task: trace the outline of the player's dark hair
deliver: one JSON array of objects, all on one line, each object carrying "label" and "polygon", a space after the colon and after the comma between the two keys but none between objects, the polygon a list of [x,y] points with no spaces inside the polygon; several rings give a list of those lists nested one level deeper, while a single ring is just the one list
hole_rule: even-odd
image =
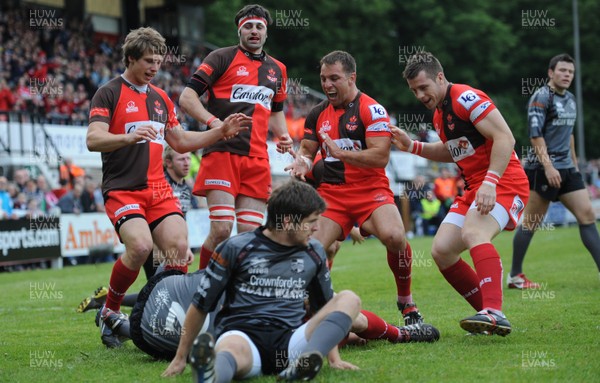
[{"label": "player's dark hair", "polygon": [[122,47],[122,61],[127,68],[130,63],[128,58],[131,57],[135,60],[139,59],[148,52],[152,52],[154,54],[164,55],[167,50],[164,37],[156,30],[150,27],[142,27],[131,31],[126,37]]},{"label": "player's dark hair", "polygon": [[411,80],[417,77],[421,71],[425,71],[427,77],[434,79],[437,77],[438,73],[443,72],[443,68],[438,59],[430,52],[419,52],[411,56],[408,60],[405,68],[402,74],[404,79]]},{"label": "player's dark hair", "polygon": [[551,58],[548,68],[554,71],[556,67],[556,65],[560,62],[564,62],[571,63],[575,66],[575,61],[570,55],[566,53],[562,53]]},{"label": "player's dark hair", "polygon": [[320,213],[325,212],[326,205],[324,201],[319,195],[314,188],[307,183],[295,180],[291,180],[274,190],[268,201],[266,227],[270,230],[275,230],[280,227],[284,221],[284,217],[290,218],[294,223],[298,223],[315,212]]},{"label": "player's dark hair", "polygon": [[350,74],[356,72],[356,63],[354,57],[348,53],[344,51],[337,50],[329,53],[323,57],[320,61],[320,66],[324,65],[335,65],[336,61],[340,63],[345,73],[349,75]]},{"label": "player's dark hair", "polygon": [[236,13],[234,20],[236,27],[238,26],[240,20],[245,17],[250,16],[256,16],[264,18],[267,21],[267,25],[271,25],[273,21],[270,14],[268,10],[262,6],[257,4],[251,4],[245,6]]}]

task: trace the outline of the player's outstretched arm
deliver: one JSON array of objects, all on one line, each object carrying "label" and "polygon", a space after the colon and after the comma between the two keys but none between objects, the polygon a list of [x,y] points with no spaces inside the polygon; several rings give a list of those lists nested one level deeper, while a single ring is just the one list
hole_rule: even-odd
[{"label": "player's outstretched arm", "polygon": [[303,139],[297,153],[292,149],[290,149],[290,154],[294,157],[294,161],[289,165],[284,168],[284,171],[289,171],[291,176],[296,177],[304,181],[306,181],[305,175],[311,171],[313,164],[314,158],[319,146],[318,142],[310,140]]},{"label": "player's outstretched arm", "polygon": [[236,113],[227,117],[220,126],[203,132],[198,132],[186,131],[179,125],[167,133],[166,138],[167,143],[176,151],[180,153],[184,153],[206,147],[222,139],[227,139],[236,136],[241,130],[247,130],[252,121],[251,117],[245,115],[241,113]]},{"label": "player's outstretched arm", "polygon": [[192,345],[202,326],[206,318],[206,312],[201,311],[192,304],[191,303],[186,315],[182,329],[179,343],[175,357],[161,376],[166,377],[177,375],[182,373],[185,369],[187,361],[187,357],[191,349]]},{"label": "player's outstretched arm", "polygon": [[445,145],[441,141],[433,143],[425,143],[417,141],[411,139],[406,132],[395,126],[389,125],[392,133],[392,143],[401,151],[412,153],[431,160],[439,162],[445,162],[450,163],[454,161]]},{"label": "player's outstretched arm", "polygon": [[185,87],[179,99],[179,105],[182,111],[190,116],[200,123],[208,125],[210,129],[218,127],[223,123],[217,118],[212,118],[214,117],[204,106],[195,90],[189,87]]}]

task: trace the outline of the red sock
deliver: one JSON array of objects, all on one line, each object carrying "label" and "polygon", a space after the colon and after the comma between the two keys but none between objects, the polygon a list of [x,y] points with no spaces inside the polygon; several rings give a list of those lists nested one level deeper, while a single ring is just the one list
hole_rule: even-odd
[{"label": "red sock", "polygon": [[[412,249],[407,241],[405,251],[397,252],[393,252],[387,251],[387,260],[390,268],[394,275],[397,287],[397,293],[398,297],[410,297],[411,293],[411,280],[412,258]],[[412,303],[410,302],[401,302],[404,303]]]},{"label": "red sock", "polygon": [[456,291],[467,300],[476,311],[480,311],[483,309],[482,296],[479,286],[479,279],[476,272],[461,258],[455,264],[444,270],[440,270],[442,274],[445,278]]},{"label": "red sock", "polygon": [[139,270],[132,270],[126,267],[122,262],[121,258],[118,258],[113,267],[109,283],[109,289],[106,302],[106,307],[114,311],[120,311],[121,303],[128,289],[135,281],[139,273]]},{"label": "red sock", "polygon": [[200,250],[200,256],[199,269],[205,269],[207,266],[212,256],[213,251],[208,249],[203,245]]},{"label": "red sock", "polygon": [[487,309],[502,310],[502,278],[503,272],[500,257],[494,246],[490,243],[485,243],[469,249],[479,280],[479,286],[482,296],[482,308]]},{"label": "red sock", "polygon": [[375,314],[369,311],[361,310],[361,313],[367,317],[368,321],[368,325],[367,329],[362,332],[356,334],[365,339],[384,339],[388,340],[392,342],[400,342],[398,328],[385,322],[384,320]]}]

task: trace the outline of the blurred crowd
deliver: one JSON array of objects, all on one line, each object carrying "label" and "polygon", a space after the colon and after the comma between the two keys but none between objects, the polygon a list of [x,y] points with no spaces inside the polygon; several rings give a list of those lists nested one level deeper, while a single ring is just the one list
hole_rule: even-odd
[{"label": "blurred crowd", "polygon": [[[90,101],[97,88],[123,72],[120,48],[123,39],[96,33],[90,20],[65,20],[64,28],[31,28],[26,10],[14,9],[0,13],[0,121],[7,119],[3,112],[13,111],[37,114],[48,123],[87,125]],[[165,90],[172,100],[177,101],[189,78],[201,63],[205,53],[201,46],[196,52],[183,52],[177,47],[168,47],[161,70],[152,83]],[[285,110],[294,138],[300,140],[304,118],[308,112],[319,100],[309,94],[308,88],[289,83],[289,99]],[[187,116],[180,113],[179,119],[185,127],[194,130],[204,128]]]}]

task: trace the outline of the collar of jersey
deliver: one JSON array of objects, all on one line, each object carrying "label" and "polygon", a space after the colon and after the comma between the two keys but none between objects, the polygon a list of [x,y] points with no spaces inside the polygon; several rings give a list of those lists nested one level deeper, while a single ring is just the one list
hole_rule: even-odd
[{"label": "collar of jersey", "polygon": [[263,49],[260,54],[254,54],[246,50],[242,47],[238,45],[238,49],[243,52],[246,56],[252,60],[264,61],[266,57],[266,53]]}]

